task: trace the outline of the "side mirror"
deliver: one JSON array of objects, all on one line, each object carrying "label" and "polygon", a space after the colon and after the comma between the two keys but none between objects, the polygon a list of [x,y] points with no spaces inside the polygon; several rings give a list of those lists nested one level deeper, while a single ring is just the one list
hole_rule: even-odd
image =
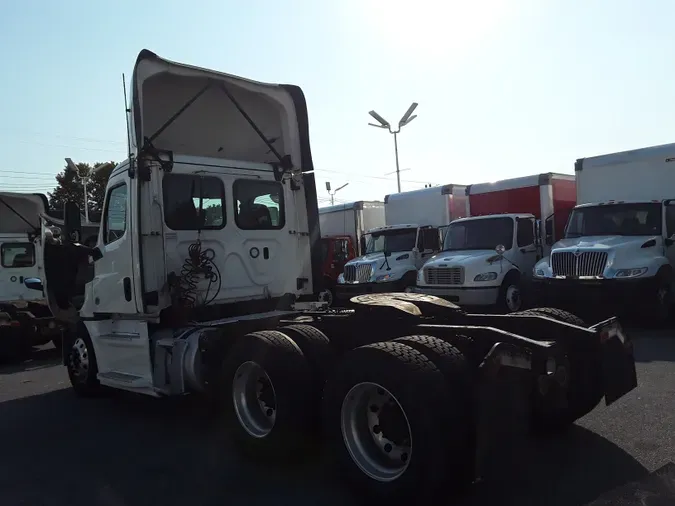
[{"label": "side mirror", "polygon": [[80,242],[82,237],[82,230],[80,210],[78,205],[75,202],[67,201],[64,206],[64,224],[65,240],[68,242]]},{"label": "side mirror", "polygon": [[500,244],[496,246],[495,251],[499,256],[502,256],[506,250],[505,246],[502,244]]},{"label": "side mirror", "polygon": [[44,288],[43,285],[42,280],[39,278],[25,278],[24,281],[24,285],[29,289],[40,291],[42,292]]}]

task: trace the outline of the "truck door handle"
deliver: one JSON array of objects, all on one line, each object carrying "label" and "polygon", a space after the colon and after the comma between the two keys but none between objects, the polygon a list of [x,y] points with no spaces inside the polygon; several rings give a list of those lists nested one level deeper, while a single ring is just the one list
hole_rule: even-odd
[{"label": "truck door handle", "polygon": [[124,294],[126,301],[131,301],[132,296],[131,291],[131,281],[129,277],[125,277],[123,280]]},{"label": "truck door handle", "polygon": [[268,247],[264,247],[263,250],[263,255],[264,259],[269,259],[269,251]]}]

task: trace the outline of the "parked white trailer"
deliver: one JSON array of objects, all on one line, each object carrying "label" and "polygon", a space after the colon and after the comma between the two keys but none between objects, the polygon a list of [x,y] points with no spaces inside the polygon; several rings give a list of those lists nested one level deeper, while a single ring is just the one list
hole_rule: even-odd
[{"label": "parked white trailer", "polygon": [[339,237],[347,236],[351,238],[355,248],[357,256],[364,254],[365,246],[362,239],[368,230],[385,225],[385,206],[383,201],[359,201],[319,208],[319,218],[322,238]]},{"label": "parked white trailer", "polygon": [[563,239],[553,245],[550,256],[541,260],[535,267],[534,274],[539,299],[551,301],[560,307],[595,308],[602,302],[613,310],[623,310],[642,315],[647,321],[660,322],[670,317],[673,304],[675,253],[675,202],[669,199],[675,199],[675,143],[581,159],[576,161],[577,205],[570,215]]},{"label": "parked white trailer", "polygon": [[347,300],[356,295],[382,292],[411,291],[415,286],[418,270],[424,262],[440,249],[441,239],[441,227],[448,225],[452,220],[465,216],[466,210],[466,202],[465,185],[446,185],[387,195],[384,201],[385,218],[386,226],[371,230],[367,234],[365,253],[361,256],[347,263],[335,289],[335,296],[342,301]]},{"label": "parked white trailer", "polygon": [[[218,405],[236,443],[215,451],[241,450],[259,460],[279,460],[284,465],[313,458],[317,441],[325,444],[339,475],[374,504],[424,504],[469,484],[484,467],[490,450],[534,424],[542,431],[559,430],[590,411],[603,399],[609,404],[637,386],[632,346],[615,318],[592,325],[570,325],[575,316],[543,309],[518,315],[467,314],[443,299],[415,294],[379,294],[357,298],[357,310],[326,311],[313,301],[316,280],[321,276],[319,218],[304,95],[297,86],[266,84],[170,61],[144,49],[138,57],[133,74],[130,111],[131,157],[113,169],[107,184],[101,233],[96,248],[68,242],[61,244],[43,242],[46,265],[46,285],[31,279],[29,286],[49,292],[54,314],[70,322],[62,356],[75,392],[83,396],[104,394],[106,386],[157,397],[194,394]],[[70,202],[66,211],[63,238],[79,232],[80,211]]]}]

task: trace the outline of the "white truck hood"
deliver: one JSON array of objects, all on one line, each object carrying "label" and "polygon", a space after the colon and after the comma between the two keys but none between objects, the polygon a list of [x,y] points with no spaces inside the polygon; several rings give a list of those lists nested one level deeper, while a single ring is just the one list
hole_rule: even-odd
[{"label": "white truck hood", "polygon": [[[155,148],[187,155],[264,163],[278,163],[277,157],[256,131],[258,129],[282,157],[289,157],[288,163],[304,172],[313,170],[309,141],[307,109],[303,92],[298,86],[262,83],[231,75],[163,59],[147,49],[139,53],[134,69],[131,93],[131,148],[137,151],[150,142]],[[255,128],[248,122],[247,117],[255,124]]]},{"label": "white truck hood", "polygon": [[481,260],[487,260],[488,258],[496,256],[496,252],[493,250],[468,250],[466,251],[450,251],[442,252],[434,256],[427,261],[424,267],[429,267],[446,266],[461,266]]},{"label": "white truck hood", "polygon": [[34,233],[41,230],[41,216],[45,214],[48,206],[47,198],[41,194],[14,193],[8,192],[0,192],[0,233]]},{"label": "white truck hood", "polygon": [[554,251],[564,248],[577,248],[585,250],[606,250],[616,248],[630,247],[633,246],[638,248],[647,241],[654,238],[658,238],[654,236],[581,236],[583,237],[563,239],[557,242],[552,248]]}]

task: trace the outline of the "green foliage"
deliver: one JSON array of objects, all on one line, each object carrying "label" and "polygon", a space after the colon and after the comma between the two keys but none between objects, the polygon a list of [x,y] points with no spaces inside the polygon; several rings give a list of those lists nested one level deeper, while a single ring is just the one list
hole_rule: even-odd
[{"label": "green foliage", "polygon": [[[95,222],[94,215],[102,212],[105,195],[105,187],[110,174],[115,164],[114,162],[98,162],[92,166],[86,163],[78,163],[77,166],[80,176],[87,176],[92,175],[87,184],[87,189],[90,219]],[[82,179],[66,166],[63,171],[56,176],[57,185],[54,190],[48,194],[50,207],[55,210],[61,211],[66,201],[75,201],[84,212],[84,196]],[[92,174],[94,168],[109,163],[109,166]]]}]

